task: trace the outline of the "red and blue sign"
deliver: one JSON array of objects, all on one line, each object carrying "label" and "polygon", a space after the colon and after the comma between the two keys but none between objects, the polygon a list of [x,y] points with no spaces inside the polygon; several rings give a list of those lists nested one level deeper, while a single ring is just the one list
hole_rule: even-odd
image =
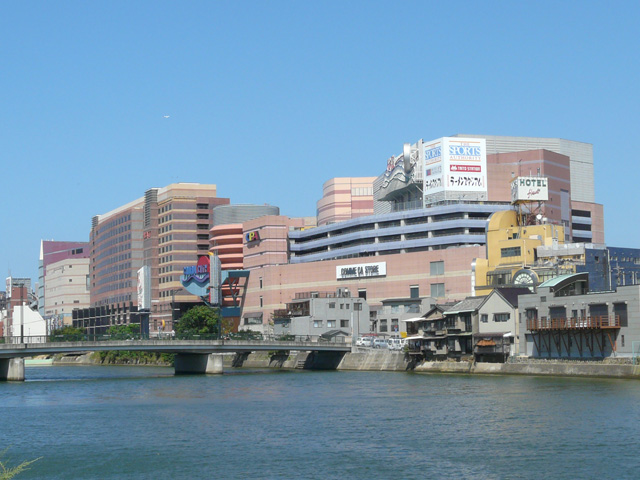
[{"label": "red and blue sign", "polygon": [[200,283],[204,282],[209,280],[210,276],[210,261],[208,256],[201,256],[198,260],[197,264],[193,266],[184,267],[182,281],[185,282],[194,279]]}]

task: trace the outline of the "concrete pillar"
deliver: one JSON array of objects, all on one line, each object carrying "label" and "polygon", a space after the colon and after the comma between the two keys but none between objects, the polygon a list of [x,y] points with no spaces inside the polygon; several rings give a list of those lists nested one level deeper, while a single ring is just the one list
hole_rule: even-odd
[{"label": "concrete pillar", "polygon": [[5,359],[0,359],[0,381],[25,381],[25,373],[24,358],[7,358]]},{"label": "concrete pillar", "polygon": [[175,374],[223,374],[223,358],[221,354],[176,354],[174,364]]}]

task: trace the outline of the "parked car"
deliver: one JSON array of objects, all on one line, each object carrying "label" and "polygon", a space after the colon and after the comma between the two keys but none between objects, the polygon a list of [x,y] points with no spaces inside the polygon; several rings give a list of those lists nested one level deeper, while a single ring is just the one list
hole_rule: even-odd
[{"label": "parked car", "polygon": [[389,345],[386,339],[376,338],[373,342],[373,348],[385,348],[385,349],[389,348]]},{"label": "parked car", "polygon": [[389,345],[388,349],[392,350],[401,350],[402,348],[402,340],[399,338],[391,338],[387,341]]},{"label": "parked car", "polygon": [[372,347],[373,345],[373,339],[370,337],[361,337],[362,343],[361,341],[361,345],[358,346],[368,347]]}]

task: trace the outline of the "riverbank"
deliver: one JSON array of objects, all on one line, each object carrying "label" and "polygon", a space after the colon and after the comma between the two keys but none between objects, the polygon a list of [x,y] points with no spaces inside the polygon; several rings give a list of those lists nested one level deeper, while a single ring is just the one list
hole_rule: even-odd
[{"label": "riverbank", "polygon": [[[443,362],[423,362],[411,365],[404,353],[384,351],[371,351],[346,354],[337,366],[337,370],[354,371],[411,371],[425,374],[434,373],[496,375],[521,375],[620,378],[629,378],[640,379],[640,365],[633,365],[630,358],[608,359],[602,361],[556,360],[523,358],[513,359],[508,363],[487,363],[447,361]],[[308,358],[302,353],[276,357],[265,354],[254,353],[247,355],[241,365],[232,365],[232,356],[224,362],[225,367],[239,366],[257,368],[300,368]]]},{"label": "riverbank", "polygon": [[[600,361],[591,361],[547,359],[515,358],[504,364],[499,363],[455,362],[456,361],[410,363],[404,353],[383,350],[377,351],[370,351],[347,353],[342,358],[317,356],[307,352],[296,352],[289,355],[271,355],[265,352],[234,354],[224,354],[223,359],[223,368],[267,368],[290,369],[332,369],[348,371],[409,371],[426,374],[431,373],[497,375],[521,375],[620,378],[640,379],[640,365],[633,365],[629,358],[607,359]],[[53,365],[140,365],[171,366],[170,362],[155,362],[137,363],[129,361],[117,362],[114,358],[104,361],[99,354],[89,352],[81,355],[59,355],[54,358]]]},{"label": "riverbank", "polygon": [[54,355],[53,359],[53,365],[61,366],[76,365],[88,366],[95,365],[132,365],[143,366],[147,365],[152,366],[172,366],[172,362],[166,361],[159,355],[130,356],[124,355],[105,355],[98,352],[88,352],[81,354]]}]

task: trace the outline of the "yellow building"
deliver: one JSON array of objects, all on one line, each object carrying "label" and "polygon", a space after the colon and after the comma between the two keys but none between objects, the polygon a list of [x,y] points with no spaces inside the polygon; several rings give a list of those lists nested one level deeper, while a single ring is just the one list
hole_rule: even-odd
[{"label": "yellow building", "polygon": [[553,248],[564,243],[565,234],[563,226],[548,224],[535,224],[527,225],[518,218],[518,213],[514,210],[495,212],[490,218],[487,229],[487,259],[476,259],[475,268],[475,287],[476,295],[485,295],[491,292],[494,288],[507,287],[528,287],[533,288],[543,281],[563,273],[569,273],[575,271],[575,265],[562,265],[558,263],[551,265],[539,262],[538,253],[538,247],[544,247]]}]

